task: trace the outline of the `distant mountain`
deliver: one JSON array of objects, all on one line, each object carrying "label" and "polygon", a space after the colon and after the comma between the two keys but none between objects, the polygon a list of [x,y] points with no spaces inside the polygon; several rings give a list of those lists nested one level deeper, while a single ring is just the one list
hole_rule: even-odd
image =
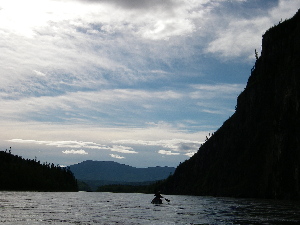
[{"label": "distant mountain", "polygon": [[199,149],[195,155],[177,167],[173,175],[159,188],[167,194],[181,194],[227,196],[284,199],[300,199],[300,9],[293,18],[280,23],[276,26],[269,29],[263,36],[262,50],[260,58],[256,54],[257,60],[251,72],[246,88],[238,97],[236,111]]},{"label": "distant mountain", "polygon": [[165,179],[169,176],[174,173],[175,169],[174,167],[158,167],[138,168],[123,164],[111,161],[96,161],[88,160],[83,162],[76,164],[70,166],[70,169],[73,173],[76,179],[83,181],[88,184],[94,189],[98,186],[110,184],[122,184],[145,183]]}]

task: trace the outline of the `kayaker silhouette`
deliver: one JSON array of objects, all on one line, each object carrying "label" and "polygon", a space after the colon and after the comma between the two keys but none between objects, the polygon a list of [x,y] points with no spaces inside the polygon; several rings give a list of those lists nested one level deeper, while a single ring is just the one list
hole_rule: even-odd
[{"label": "kayaker silhouette", "polygon": [[160,191],[158,191],[154,194],[155,198],[150,202],[153,204],[162,204],[162,198],[163,198],[168,202],[170,202],[170,200],[163,197],[160,193]]}]

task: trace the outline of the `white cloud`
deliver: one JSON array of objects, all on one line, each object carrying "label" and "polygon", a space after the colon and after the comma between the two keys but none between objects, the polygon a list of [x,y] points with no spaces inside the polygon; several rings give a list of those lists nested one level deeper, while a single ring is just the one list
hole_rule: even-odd
[{"label": "white cloud", "polygon": [[[13,0],[0,3],[1,10],[0,43],[3,47],[0,54],[0,59],[3,65],[0,69],[2,89],[12,95],[18,93],[22,96],[27,95],[53,95],[53,91],[60,93],[68,91],[76,92],[85,89],[96,89],[110,86],[111,82],[124,83],[130,84],[149,80],[162,75],[151,71],[161,71],[160,67],[148,63],[154,60],[171,66],[172,59],[181,58],[188,60],[195,55],[195,46],[200,46],[210,53],[217,54],[223,58],[239,57],[254,58],[254,48],[260,49],[261,34],[281,18],[290,17],[300,3],[292,0],[279,1],[279,6],[271,9],[262,15],[258,14],[249,19],[236,14],[230,15],[226,10],[222,16],[216,13],[224,1],[157,1],[149,3],[142,1],[97,1],[97,4],[89,4],[94,1],[46,1],[31,0],[25,1]],[[141,37],[152,39],[170,39],[170,42],[145,40]],[[172,76],[167,70],[163,75],[167,77]],[[201,47],[198,52],[201,56]]]},{"label": "white cloud", "polygon": [[207,52],[219,54],[223,58],[235,58],[240,57],[248,53],[248,58],[253,60],[254,56],[254,49],[260,49],[261,36],[266,29],[270,22],[269,18],[265,17],[250,20],[246,19],[242,19],[235,21],[230,22],[225,29],[218,30],[217,34],[217,38],[210,42],[206,50]]},{"label": "white cloud", "polygon": [[87,155],[88,153],[86,151],[81,149],[82,150],[75,150],[71,149],[73,150],[68,150],[62,151],[62,153],[67,154],[72,154]]},{"label": "white cloud", "polygon": [[[96,143],[92,142],[74,141],[44,141],[30,140],[16,139],[12,139],[7,141],[17,143],[32,144],[45,145],[50,146],[54,146],[60,148],[82,148],[98,150],[108,150],[113,152],[117,152],[127,154],[134,154],[139,152],[134,151],[132,147],[118,145],[114,145],[110,146]],[[85,154],[85,150],[65,150],[67,151],[63,151],[63,153],[68,154]]]},{"label": "white cloud", "polygon": [[291,18],[297,11],[300,7],[300,2],[296,0],[279,0],[279,2],[278,7],[275,7],[270,10],[269,14],[271,17],[273,23],[276,24],[282,19],[283,20]]},{"label": "white cloud", "polygon": [[206,48],[206,52],[215,54],[224,59],[244,57],[254,60],[254,49],[260,50],[261,46],[261,37],[270,27],[279,22],[281,18],[284,19],[290,18],[296,11],[294,10],[300,7],[300,2],[292,0],[279,0],[279,4],[275,7],[266,10],[257,15],[254,9],[252,11],[254,16],[250,18],[242,14],[233,16],[229,14],[226,14],[222,17],[214,17],[215,21],[219,20],[217,27],[213,29],[215,33],[213,40],[209,42]]},{"label": "white cloud", "polygon": [[185,154],[186,156],[191,157],[197,152],[189,152]]},{"label": "white cloud", "polygon": [[114,154],[110,154],[111,157],[113,158],[120,159],[124,159],[125,157]]},{"label": "white cloud", "polygon": [[224,111],[209,109],[204,109],[200,111],[211,114],[223,114],[224,112]]},{"label": "white cloud", "polygon": [[[236,99],[239,92],[243,89],[243,85],[233,84],[219,84],[215,85],[193,85],[186,90],[176,90],[159,91],[130,89],[113,89],[85,92],[69,92],[65,94],[52,96],[29,97],[25,98],[19,97],[16,99],[2,99],[2,106],[1,111],[2,117],[14,119],[20,119],[25,117],[38,120],[45,117],[52,120],[62,120],[69,121],[81,118],[90,121],[96,119],[100,122],[105,114],[107,122],[109,117],[116,122],[119,122],[115,119],[121,119],[133,114],[136,117],[135,122],[139,121],[138,119],[145,115],[155,113],[156,116],[163,115],[163,111],[172,111],[177,105],[183,107],[179,100],[185,102],[189,102],[195,106],[201,104],[197,101],[208,99]],[[215,111],[225,112],[221,105],[213,103]],[[94,116],[89,115],[92,111]],[[18,110],[22,107],[22,111]],[[51,117],[47,116],[51,113]],[[210,103],[206,101],[206,104]]]},{"label": "white cloud", "polygon": [[[1,50],[0,58],[4,66],[0,74],[10,77],[10,80],[16,80],[11,75],[26,78],[34,71],[38,71],[42,74],[65,73],[72,74],[74,80],[84,82],[91,79],[91,83],[95,82],[106,83],[102,76],[92,79],[99,69],[114,71],[129,71],[131,78],[125,75],[121,78],[132,80],[136,79],[142,75],[132,74],[137,65],[141,68],[145,68],[149,57],[164,60],[179,56],[171,52],[173,51],[185,56],[193,56],[193,45],[202,46],[210,53],[215,53],[223,57],[253,56],[254,48],[260,48],[261,34],[272,25],[280,20],[290,16],[299,6],[299,2],[292,0],[280,0],[278,7],[273,8],[261,15],[256,15],[249,19],[236,14],[231,15],[232,11],[226,10],[220,15],[218,10],[223,10],[221,6],[225,1],[218,0],[208,1],[195,1],[191,0],[177,1],[129,1],[97,1],[97,4],[86,4],[94,1],[60,1],[46,0],[42,1],[34,0],[23,1],[17,0],[0,2],[1,11],[0,40],[1,45],[10,46]],[[141,37],[157,40],[174,38],[167,43],[163,42],[142,40]],[[186,38],[191,35],[195,37],[189,45],[185,44]],[[80,79],[78,75],[85,76],[90,79]],[[126,55],[131,52],[129,60],[122,53]],[[20,61],[24,62],[20,67]],[[52,79],[46,79],[47,83]],[[136,62],[134,67],[132,61]],[[117,80],[121,80],[119,75]]]},{"label": "white cloud", "polygon": [[[29,121],[27,122],[14,122],[2,121],[0,130],[2,137],[10,142],[0,140],[0,144],[4,149],[10,146],[20,152],[16,154],[31,158],[37,156],[40,160],[49,161],[50,160],[56,163],[64,165],[70,165],[79,162],[79,157],[89,157],[95,160],[109,160],[111,154],[126,157],[126,163],[140,167],[162,165],[176,166],[178,162],[189,158],[185,154],[192,151],[197,151],[208,132],[204,131],[200,132],[188,132],[176,128],[166,124],[155,124],[144,127],[125,127],[102,127],[97,124],[67,124],[49,123]],[[157,152],[162,149],[180,154],[161,161],[156,159]],[[78,157],[74,158],[67,154],[61,154],[62,148],[67,149],[79,150],[84,149],[89,155],[77,155]],[[11,137],[20,137],[17,139],[11,139]],[[205,127],[203,130],[212,129]]]},{"label": "white cloud", "polygon": [[110,150],[116,152],[128,154],[134,154],[139,152],[134,151],[133,148],[125,146],[115,145],[113,146],[112,146]]},{"label": "white cloud", "polygon": [[206,84],[199,84],[190,86],[193,88],[189,94],[189,96],[193,99],[205,99],[220,98],[224,99],[225,98],[232,98],[236,99],[237,95],[237,93],[239,93],[243,90],[245,85],[243,84],[216,84],[212,85]]},{"label": "white cloud", "polygon": [[[172,139],[168,140],[157,140],[153,141],[141,140],[122,140],[114,141],[114,143],[121,143],[129,145],[135,145],[154,146],[160,146],[166,148],[171,150],[159,150],[160,155],[161,154],[167,154],[167,153],[175,155],[180,155],[180,153],[192,152],[197,151],[200,146],[203,142],[199,141],[194,141],[182,139]],[[172,151],[174,151],[177,153],[172,153]]]},{"label": "white cloud", "polygon": [[107,146],[103,145],[92,142],[74,141],[45,141],[31,140],[15,139],[11,139],[10,142],[18,143],[33,144],[45,145],[50,146],[54,146],[60,148],[81,148],[96,149],[100,149],[107,150],[110,148]]},{"label": "white cloud", "polygon": [[168,155],[180,155],[180,153],[175,153],[171,151],[163,150],[159,150],[158,152],[159,154]]},{"label": "white cloud", "polygon": [[[193,19],[203,14],[196,13],[197,8],[199,7],[203,8],[202,4],[206,4],[202,2],[186,0],[184,1],[171,0],[161,1],[157,0],[149,2],[150,1],[135,1],[137,0],[123,1],[115,0],[113,1],[97,1],[98,4],[94,4],[94,7],[100,6],[105,7],[106,11],[102,16],[107,19],[101,21],[106,23],[105,30],[109,30],[110,33],[115,32],[126,30],[126,31],[144,38],[155,40],[167,39],[171,37],[189,34],[194,31],[194,24]],[[112,13],[116,14],[119,16],[114,18],[108,15]],[[93,1],[81,1],[84,2],[95,2]]]},{"label": "white cloud", "polygon": [[[34,36],[36,28],[48,26],[49,22],[60,23],[64,21],[72,21],[72,24],[88,27],[89,24],[100,24],[113,27],[113,31],[124,31],[125,28],[128,32],[149,34],[143,36],[151,38],[157,37],[158,33],[161,38],[168,36],[179,35],[192,31],[193,23],[190,19],[190,15],[189,11],[193,11],[197,7],[201,6],[201,3],[194,1],[158,1],[149,3],[145,1],[98,1],[98,4],[81,4],[80,1],[57,1],[45,0],[41,2],[37,0],[29,0],[25,2],[13,0],[2,3],[2,18],[7,26],[6,28],[13,30],[30,37]],[[164,28],[156,30],[159,22]]]},{"label": "white cloud", "polygon": [[[132,82],[142,79],[149,79],[149,72],[147,77],[133,71],[142,69],[155,70],[161,70],[149,65],[149,58],[162,61],[167,63],[180,52],[181,57],[192,54],[187,51],[187,45],[181,43],[188,34],[203,35],[195,33],[196,20],[197,24],[205,18],[209,8],[214,6],[217,1],[157,1],[149,3],[136,1],[97,1],[99,4],[83,4],[78,1],[71,1],[31,0],[25,1],[13,0],[0,3],[2,8],[0,16],[1,23],[0,30],[3,34],[0,37],[0,44],[4,46],[0,54],[0,58],[4,65],[0,71],[2,75],[3,87],[19,85],[13,90],[23,90],[30,84],[28,91],[46,91],[50,87],[62,92],[61,82],[63,78],[69,85],[82,88],[107,84],[107,80],[102,74],[116,72],[110,75],[110,81],[115,76],[115,82]],[[165,39],[177,37],[166,45],[164,41],[154,42],[141,39],[141,37],[149,39]],[[37,84],[32,79],[33,74],[40,77]],[[67,74],[69,79],[64,78]],[[136,7],[125,7],[131,5]]]},{"label": "white cloud", "polygon": [[46,74],[40,71],[34,70],[32,71],[36,73],[36,75],[44,77],[46,76]]}]

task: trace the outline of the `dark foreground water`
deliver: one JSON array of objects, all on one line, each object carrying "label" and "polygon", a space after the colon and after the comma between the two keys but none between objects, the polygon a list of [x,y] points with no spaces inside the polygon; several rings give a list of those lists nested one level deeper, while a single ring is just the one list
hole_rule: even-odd
[{"label": "dark foreground water", "polygon": [[156,225],[161,224],[267,224],[300,224],[300,204],[296,202],[244,199],[224,198],[185,196],[165,196],[172,201],[161,205],[150,205],[153,195],[139,194],[88,193],[83,192],[73,193],[64,193],[56,192],[52,193],[30,192],[0,192],[0,224],[10,224],[14,225],[23,224],[88,224],[152,224]]}]

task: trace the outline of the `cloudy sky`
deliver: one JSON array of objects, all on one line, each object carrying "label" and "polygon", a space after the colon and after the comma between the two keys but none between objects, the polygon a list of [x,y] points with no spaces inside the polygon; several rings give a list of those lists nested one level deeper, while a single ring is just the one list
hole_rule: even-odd
[{"label": "cloudy sky", "polygon": [[137,167],[160,166],[176,166],[194,154],[209,134],[215,131],[234,113],[237,97],[245,87],[252,67],[255,61],[255,48],[260,54],[262,34],[281,20],[292,17],[300,6],[300,0],[119,0],[0,0],[0,133],[0,150],[12,148],[12,153],[28,158],[63,165],[69,165],[86,160],[114,161]]}]

